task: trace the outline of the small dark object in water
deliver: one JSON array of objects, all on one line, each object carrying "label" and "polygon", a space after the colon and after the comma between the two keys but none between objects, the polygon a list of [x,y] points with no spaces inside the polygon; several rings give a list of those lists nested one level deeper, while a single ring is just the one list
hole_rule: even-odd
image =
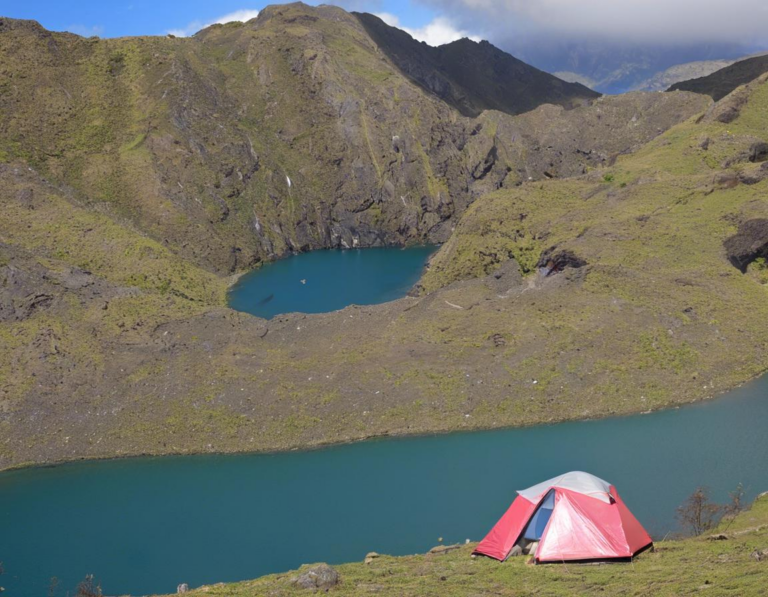
[{"label": "small dark object in water", "polygon": [[275,295],[274,294],[270,294],[270,295],[263,299],[257,304],[259,305],[263,305],[268,303],[273,300]]}]

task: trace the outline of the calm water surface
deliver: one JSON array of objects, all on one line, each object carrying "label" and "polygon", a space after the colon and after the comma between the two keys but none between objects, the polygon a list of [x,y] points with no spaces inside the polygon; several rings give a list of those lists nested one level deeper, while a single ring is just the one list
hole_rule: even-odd
[{"label": "calm water surface", "polygon": [[6,570],[0,581],[12,596],[44,596],[51,576],[60,578],[60,586],[70,589],[87,573],[95,573],[107,594],[172,592],[178,583],[200,584],[245,579],[317,561],[337,563],[362,559],[368,550],[397,555],[424,551],[435,545],[441,535],[447,543],[481,538],[514,498],[514,491],[569,470],[585,470],[612,481],[641,522],[657,537],[674,528],[674,509],[699,485],[711,486],[714,498],[724,501],[739,481],[747,487],[749,497],[768,489],[768,376],[715,401],[649,415],[510,430],[374,441],[315,451],[267,455],[200,456],[92,462],[0,473],[0,557]]},{"label": "calm water surface", "polygon": [[377,304],[401,298],[417,283],[429,256],[438,248],[432,245],[404,248],[380,248],[312,251],[267,264],[243,276],[230,291],[229,304],[231,308],[265,318],[288,312],[317,313],[338,310],[352,304],[363,305]]}]

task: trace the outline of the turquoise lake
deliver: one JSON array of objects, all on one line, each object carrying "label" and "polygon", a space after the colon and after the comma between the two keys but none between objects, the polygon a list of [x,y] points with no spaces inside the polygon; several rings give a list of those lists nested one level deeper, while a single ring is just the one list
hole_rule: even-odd
[{"label": "turquoise lake", "polygon": [[429,256],[438,248],[434,246],[418,246],[405,248],[332,249],[308,252],[269,263],[241,277],[229,292],[229,307],[268,319],[279,314],[292,312],[315,313],[336,311],[352,304],[363,305],[379,304],[404,297],[419,279]]},{"label": "turquoise lake", "polygon": [[725,502],[728,492],[743,482],[750,498],[768,489],[768,381],[766,377],[714,401],[646,415],[518,429],[372,441],[314,451],[263,455],[164,457],[80,463],[0,473],[0,558],[6,570],[0,581],[11,596],[46,596],[50,577],[57,576],[62,597],[87,573],[95,574],[107,594],[174,592],[178,583],[201,584],[247,579],[317,561],[333,563],[361,560],[369,550],[393,555],[425,552],[441,537],[448,543],[480,539],[513,500],[515,491],[569,470],[585,470],[612,481],[640,521],[657,538],[675,528],[675,508],[699,485],[709,485],[714,499]]}]

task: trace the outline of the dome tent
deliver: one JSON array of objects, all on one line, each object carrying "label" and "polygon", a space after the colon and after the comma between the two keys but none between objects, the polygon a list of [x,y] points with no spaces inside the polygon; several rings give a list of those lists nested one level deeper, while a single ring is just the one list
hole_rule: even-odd
[{"label": "dome tent", "polygon": [[515,546],[538,542],[532,555],[537,563],[589,560],[622,559],[630,558],[652,545],[651,538],[623,502],[614,487],[604,480],[584,472],[570,472],[521,491],[507,511],[473,552],[502,561],[507,559]]}]

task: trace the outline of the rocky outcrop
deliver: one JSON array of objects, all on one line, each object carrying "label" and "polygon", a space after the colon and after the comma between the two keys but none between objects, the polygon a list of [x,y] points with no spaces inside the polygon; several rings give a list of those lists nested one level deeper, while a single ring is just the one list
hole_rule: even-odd
[{"label": "rocky outcrop", "polygon": [[22,322],[51,310],[57,310],[61,305],[62,301],[75,300],[87,303],[98,301],[106,301],[117,296],[127,296],[133,292],[127,289],[118,290],[111,287],[102,280],[88,272],[79,268],[64,266],[55,270],[47,268],[31,255],[15,247],[0,242],[0,322]]},{"label": "rocky outcrop", "polygon": [[758,258],[768,258],[768,219],[752,219],[740,224],[737,234],[728,238],[724,244],[729,261],[743,273],[746,273],[748,266]]},{"label": "rocky outcrop", "polygon": [[[284,254],[320,248],[366,246],[446,241],[455,222],[478,196],[528,180],[575,175],[629,151],[706,107],[706,100],[692,94],[652,94],[613,98],[587,105],[597,94],[535,70],[487,44],[462,41],[434,50],[379,22],[386,34],[407,40],[395,56],[383,39],[371,33],[370,16],[354,16],[333,6],[311,7],[299,3],[268,7],[246,24],[213,25],[190,38],[84,39],[6,20],[0,38],[4,66],[0,82],[0,155],[32,161],[43,177],[71,189],[71,200],[130,226],[208,271],[224,274],[243,271]],[[462,117],[459,97],[465,97],[475,117]],[[403,59],[419,65],[419,75],[407,74]],[[508,114],[532,110],[516,118]]]},{"label": "rocky outcrop", "polygon": [[569,83],[533,67],[496,48],[486,41],[478,42],[465,38],[437,47],[418,42],[404,31],[388,25],[377,16],[365,13],[354,13],[378,46],[405,75],[426,90],[455,108],[465,116],[475,117],[486,110],[496,110],[514,115],[529,111],[543,104],[555,104],[570,108],[601,95],[578,83]]},{"label": "rocky outcrop", "polygon": [[322,563],[304,570],[296,577],[292,579],[291,583],[298,588],[327,591],[335,586],[341,581],[338,572],[334,569],[326,564]]},{"label": "rocky outcrop", "polygon": [[547,276],[557,274],[567,268],[572,268],[577,269],[587,265],[587,261],[579,257],[572,250],[559,250],[555,246],[544,251],[536,265],[542,275]]},{"label": "rocky outcrop", "polygon": [[455,544],[451,545],[439,545],[432,548],[426,553],[429,555],[442,555],[462,548],[462,544]]}]

